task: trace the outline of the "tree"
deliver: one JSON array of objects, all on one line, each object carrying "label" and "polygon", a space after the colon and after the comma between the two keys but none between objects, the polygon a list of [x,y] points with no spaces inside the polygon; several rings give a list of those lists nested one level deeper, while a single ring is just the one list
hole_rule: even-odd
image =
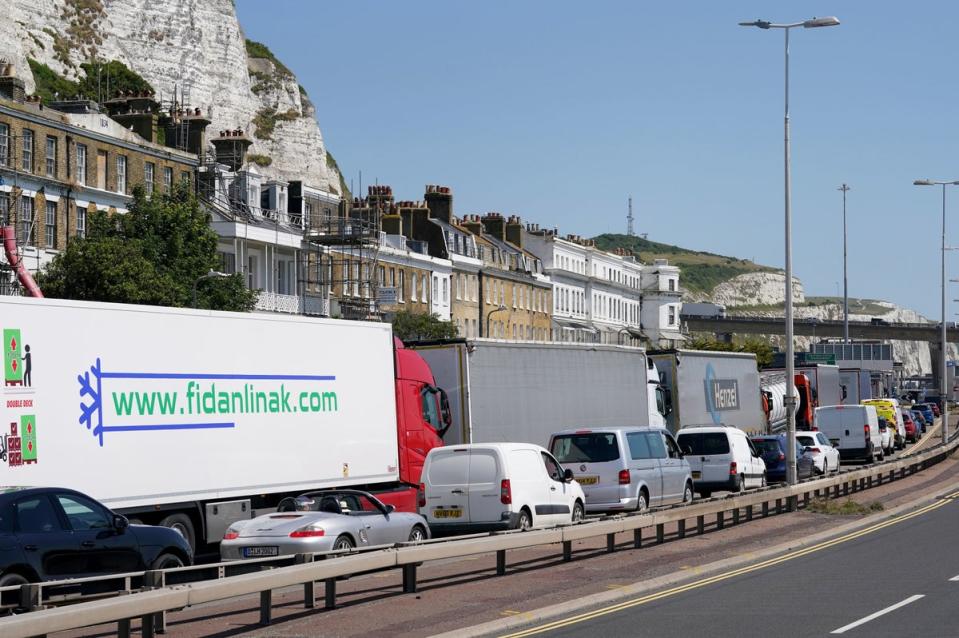
[{"label": "tree", "polygon": [[717,340],[702,336],[697,336],[687,341],[685,348],[696,350],[738,352],[747,352],[755,354],[757,359],[757,366],[762,367],[771,364],[773,357],[773,348],[765,341],[755,338],[747,338],[739,344]]},{"label": "tree", "polygon": [[[148,198],[141,187],[134,189],[134,201],[126,214],[109,215],[101,211],[91,214],[87,221],[87,235],[82,238],[74,238],[40,275],[38,283],[46,296],[71,299],[180,307],[191,307],[194,284],[200,276],[218,267],[217,236],[210,226],[210,216],[200,206],[188,187],[181,183],[169,194],[156,193]],[[257,292],[245,289],[241,275],[236,274],[228,278],[203,280],[197,287],[198,307],[221,310],[250,311],[256,303]]]},{"label": "tree", "polygon": [[394,335],[403,341],[434,340],[449,339],[457,337],[457,327],[453,322],[441,320],[436,314],[419,314],[404,310],[396,313],[392,321]]}]

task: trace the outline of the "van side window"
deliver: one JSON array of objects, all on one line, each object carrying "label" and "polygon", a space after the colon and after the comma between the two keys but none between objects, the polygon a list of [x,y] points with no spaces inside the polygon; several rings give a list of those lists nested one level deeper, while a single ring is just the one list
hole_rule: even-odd
[{"label": "van side window", "polygon": [[637,432],[626,433],[627,442],[630,453],[630,457],[634,460],[640,460],[653,458],[649,447],[649,443],[645,433]]},{"label": "van side window", "polygon": [[667,458],[667,449],[661,434],[654,432],[644,434],[648,439],[652,458],[663,459]]},{"label": "van side window", "polygon": [[563,481],[563,471],[554,459],[545,453],[541,453],[542,457],[547,473],[550,477],[552,479],[556,481]]},{"label": "van side window", "polygon": [[664,439],[665,443],[668,453],[669,458],[677,459],[681,458],[681,454],[678,446],[671,436],[664,432],[659,435]]}]

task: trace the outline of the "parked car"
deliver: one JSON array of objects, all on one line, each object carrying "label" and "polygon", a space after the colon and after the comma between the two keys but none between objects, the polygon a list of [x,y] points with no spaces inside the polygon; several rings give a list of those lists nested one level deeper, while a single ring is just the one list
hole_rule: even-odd
[{"label": "parked car", "polygon": [[815,411],[815,421],[817,429],[825,434],[833,446],[838,449],[842,459],[863,459],[871,463],[877,458],[883,459],[883,451],[877,411],[874,405],[838,405],[818,407]]},{"label": "parked car", "polygon": [[[766,467],[767,482],[778,482],[785,481],[787,477],[787,462],[788,454],[787,437],[781,434],[776,435],[752,436],[751,441],[760,453]],[[802,479],[812,477],[816,469],[811,453],[804,453],[805,447],[797,444],[795,452],[797,461],[797,478]]]},{"label": "parked car", "polygon": [[892,437],[894,441],[894,449],[901,449],[905,444],[905,425],[900,412],[899,413],[900,405],[898,399],[892,398],[884,398],[880,399],[869,399],[861,402],[862,405],[871,405],[876,407],[878,416],[886,419],[892,427]]},{"label": "parked car", "polygon": [[928,404],[931,408],[936,418],[940,417],[940,407],[938,403],[933,402]]},{"label": "parked car", "polygon": [[573,478],[573,472],[564,469],[547,450],[538,445],[519,443],[484,443],[433,448],[427,456],[422,472],[419,499],[419,511],[427,520],[433,532],[472,531],[503,529],[524,529],[574,522],[583,519],[586,499],[582,488]]},{"label": "parked car", "polygon": [[276,512],[233,523],[227,529],[220,544],[220,552],[222,560],[231,560],[327,551],[429,539],[429,530],[425,519],[418,514],[394,511],[394,506],[384,504],[372,495],[364,491],[343,489],[315,491],[281,501]]},{"label": "parked car", "polygon": [[931,424],[927,422],[922,412],[918,410],[911,410],[910,412],[912,417],[919,427],[920,435],[921,437],[927,431]]},{"label": "parked car", "polygon": [[928,427],[931,427],[934,423],[935,415],[929,403],[920,403],[912,405],[912,409],[921,412],[923,416]]},{"label": "parked car", "polygon": [[711,496],[713,491],[725,490],[741,492],[748,488],[766,486],[766,467],[758,451],[743,431],[731,426],[691,425],[683,428],[678,432],[677,441],[690,466],[695,490],[704,498]]},{"label": "parked car", "polygon": [[166,527],[129,524],[128,520],[90,497],[71,489],[51,487],[11,487],[0,490],[0,587],[43,581],[86,577],[117,573],[170,568],[192,564],[193,555],[189,544],[178,532]]},{"label": "parked car", "polygon": [[838,449],[834,448],[825,434],[819,431],[796,431],[797,444],[807,448],[813,459],[816,470],[820,475],[840,470],[840,455]]},{"label": "parked car", "polygon": [[911,410],[902,407],[901,411],[905,425],[907,442],[914,443],[919,440],[919,427],[915,419],[913,419]]},{"label": "parked car", "polygon": [[693,481],[690,467],[670,433],[662,428],[640,427],[617,427],[559,432],[551,436],[549,450],[564,468],[573,472],[585,495],[587,512],[626,510],[642,511],[648,507],[689,501],[693,500]]}]

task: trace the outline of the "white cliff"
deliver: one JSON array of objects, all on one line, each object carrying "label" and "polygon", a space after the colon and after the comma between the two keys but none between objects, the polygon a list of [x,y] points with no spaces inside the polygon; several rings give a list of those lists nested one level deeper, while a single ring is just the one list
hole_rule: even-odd
[{"label": "white cliff", "polygon": [[63,76],[74,80],[80,72],[79,65],[92,59],[119,60],[147,80],[165,102],[172,99],[175,91],[183,91],[185,106],[201,108],[214,121],[207,131],[214,136],[219,130],[242,128],[254,142],[250,152],[260,158],[260,172],[272,178],[302,180],[311,186],[341,191],[339,172],[328,166],[327,154],[312,103],[303,95],[293,74],[266,59],[250,58],[232,0],[0,0],[6,20],[0,21],[0,58],[11,61],[31,92],[35,85],[26,59],[30,58],[45,64]]}]

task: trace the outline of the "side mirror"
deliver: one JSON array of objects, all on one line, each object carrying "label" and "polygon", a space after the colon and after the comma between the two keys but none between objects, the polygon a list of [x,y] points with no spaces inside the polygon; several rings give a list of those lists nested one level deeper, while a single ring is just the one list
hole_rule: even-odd
[{"label": "side mirror", "polygon": [[385,504],[385,514],[389,514],[395,511],[396,509],[395,505],[391,504],[387,504],[386,506]]},{"label": "side mirror", "polygon": [[113,514],[113,527],[116,532],[121,533],[129,527],[129,523],[128,519],[124,516],[117,514]]},{"label": "side mirror", "polygon": [[563,473],[563,478],[565,482],[569,482],[573,480],[574,476],[572,470],[569,469],[565,469]]}]

